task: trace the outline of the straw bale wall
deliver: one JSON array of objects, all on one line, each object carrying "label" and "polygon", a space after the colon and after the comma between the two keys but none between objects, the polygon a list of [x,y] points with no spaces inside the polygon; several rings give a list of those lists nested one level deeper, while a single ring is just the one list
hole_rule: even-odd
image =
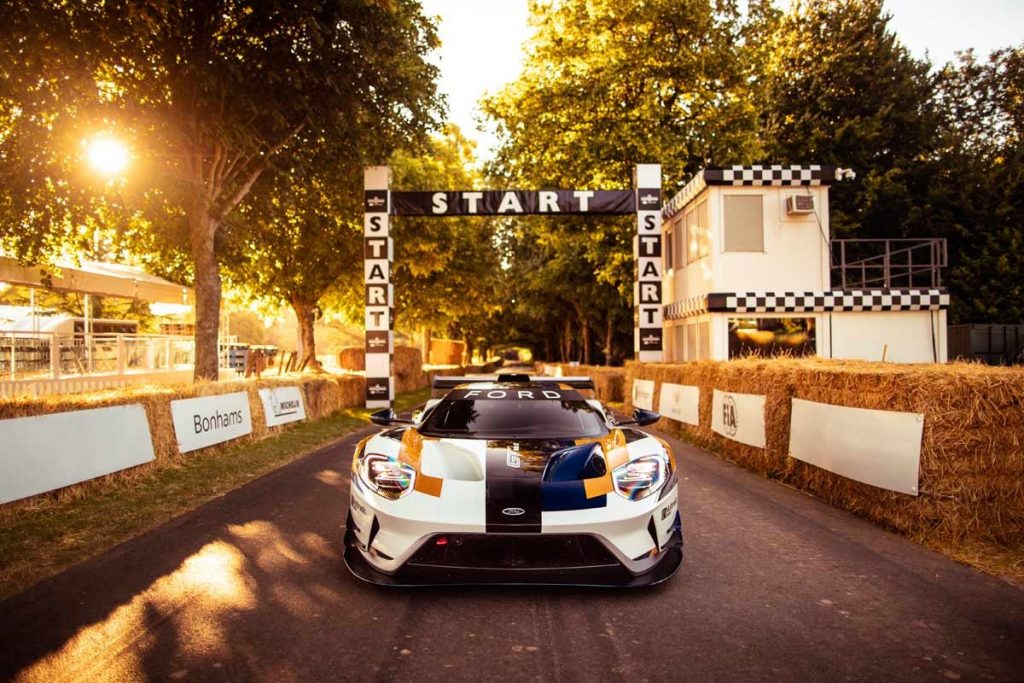
[{"label": "straw bale wall", "polygon": [[[705,361],[682,364],[627,363],[624,393],[627,412],[632,412],[631,391],[633,379],[655,380],[654,406],[657,411],[662,381],[700,387],[700,425],[696,428],[663,417],[657,427],[684,437],[756,472],[786,482],[831,504],[908,535],[954,541],[976,540],[1017,546],[1024,544],[1024,369],[990,367],[976,364],[908,365],[809,359],[745,359],[726,362]],[[862,484],[789,457],[791,398],[850,407],[924,414],[919,483],[920,495],[915,497]],[[712,389],[766,396],[765,421],[767,444],[765,449],[748,446],[711,432]],[[575,367],[570,374],[585,374]]]}]

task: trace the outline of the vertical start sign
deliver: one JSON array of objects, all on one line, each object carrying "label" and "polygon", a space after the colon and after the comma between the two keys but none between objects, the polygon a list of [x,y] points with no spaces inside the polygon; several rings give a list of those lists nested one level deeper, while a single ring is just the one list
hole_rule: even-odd
[{"label": "vertical start sign", "polygon": [[383,408],[390,407],[394,394],[392,371],[394,304],[393,286],[390,281],[390,273],[394,258],[393,242],[390,235],[391,173],[387,166],[377,166],[364,169],[365,204],[364,213],[365,346],[366,408]]},{"label": "vertical start sign", "polygon": [[663,269],[662,251],[661,182],[661,168],[659,164],[638,164],[635,171],[637,233],[634,239],[634,258],[636,275],[634,285],[634,344],[635,356],[639,361],[657,362],[663,360],[662,275]]}]

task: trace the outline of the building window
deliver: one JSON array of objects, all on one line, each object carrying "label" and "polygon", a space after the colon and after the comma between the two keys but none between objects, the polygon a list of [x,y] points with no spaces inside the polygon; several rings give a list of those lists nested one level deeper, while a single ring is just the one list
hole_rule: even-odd
[{"label": "building window", "polygon": [[686,260],[684,257],[686,240],[685,234],[683,217],[681,215],[673,224],[673,231],[675,235],[674,246],[673,262],[680,269],[685,266]]},{"label": "building window", "polygon": [[706,360],[711,358],[710,345],[710,322],[706,321],[698,324],[698,345],[699,350],[698,357],[699,360]]},{"label": "building window", "polygon": [[697,345],[697,325],[694,323],[688,323],[686,326],[686,334],[687,338],[686,349],[686,360],[689,361],[697,360],[698,356]]},{"label": "building window", "polygon": [[687,263],[692,263],[698,259],[698,232],[696,222],[696,212],[692,209],[685,214],[686,245],[687,255]]},{"label": "building window", "polygon": [[673,269],[672,247],[673,235],[671,228],[665,233],[665,238],[663,247],[664,251],[664,267],[666,272]]},{"label": "building window", "polygon": [[748,355],[769,356],[808,356],[816,354],[815,322],[813,318],[729,318],[729,359]]},{"label": "building window", "polygon": [[711,251],[711,233],[708,212],[708,202],[706,200],[697,205],[696,217],[698,236],[698,258],[703,258],[710,255]]},{"label": "building window", "polygon": [[761,195],[724,195],[724,251],[729,252],[764,252],[764,247],[763,200]]}]

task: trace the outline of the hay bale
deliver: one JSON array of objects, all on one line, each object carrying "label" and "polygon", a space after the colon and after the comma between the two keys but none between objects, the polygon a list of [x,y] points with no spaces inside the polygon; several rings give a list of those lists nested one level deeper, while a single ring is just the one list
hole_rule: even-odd
[{"label": "hay bale", "polygon": [[464,342],[456,340],[444,339],[430,339],[429,365],[460,365],[463,361],[466,346]]},{"label": "hay bale", "polygon": [[[137,478],[156,468],[174,467],[184,459],[198,456],[211,457],[243,443],[262,439],[286,427],[268,428],[258,390],[265,387],[298,386],[303,393],[308,419],[314,420],[345,408],[361,406],[365,398],[365,381],[362,377],[320,375],[210,382],[136,386],[88,393],[0,399],[0,419],[6,419],[128,404],[141,404],[145,409],[154,449],[155,461],[1,506],[0,517],[37,504],[41,499],[67,500],[80,499],[114,481]],[[184,455],[178,451],[169,404],[174,400],[229,393],[246,391],[250,406],[253,432],[247,436]]]},{"label": "hay bale", "polygon": [[357,347],[343,347],[338,354],[338,363],[341,368],[351,371],[365,371],[365,348],[361,346]]},{"label": "hay bale", "polygon": [[[700,426],[692,427],[665,419],[660,425],[761,474],[776,478],[886,527],[920,539],[928,538],[950,542],[994,542],[1010,545],[1024,542],[1024,369],[996,368],[969,363],[938,365],[906,365],[814,359],[747,359],[724,362],[703,361],[681,364],[627,364],[625,396],[628,409],[632,379],[654,379],[656,402],[662,381],[700,386]],[[788,457],[791,401],[793,397],[848,407],[922,413],[925,417],[920,466],[920,496],[912,497],[859,483]],[[712,389],[766,395],[766,449],[753,448],[722,437],[710,431]]]}]

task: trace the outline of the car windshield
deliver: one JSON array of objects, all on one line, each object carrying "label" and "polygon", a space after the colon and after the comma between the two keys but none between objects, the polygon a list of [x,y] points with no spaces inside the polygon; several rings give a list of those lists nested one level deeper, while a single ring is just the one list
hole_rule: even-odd
[{"label": "car windshield", "polygon": [[504,389],[486,390],[457,390],[452,392],[429,412],[418,431],[425,436],[502,439],[530,437],[542,439],[593,437],[603,436],[608,433],[603,415],[574,391],[558,390]]}]

